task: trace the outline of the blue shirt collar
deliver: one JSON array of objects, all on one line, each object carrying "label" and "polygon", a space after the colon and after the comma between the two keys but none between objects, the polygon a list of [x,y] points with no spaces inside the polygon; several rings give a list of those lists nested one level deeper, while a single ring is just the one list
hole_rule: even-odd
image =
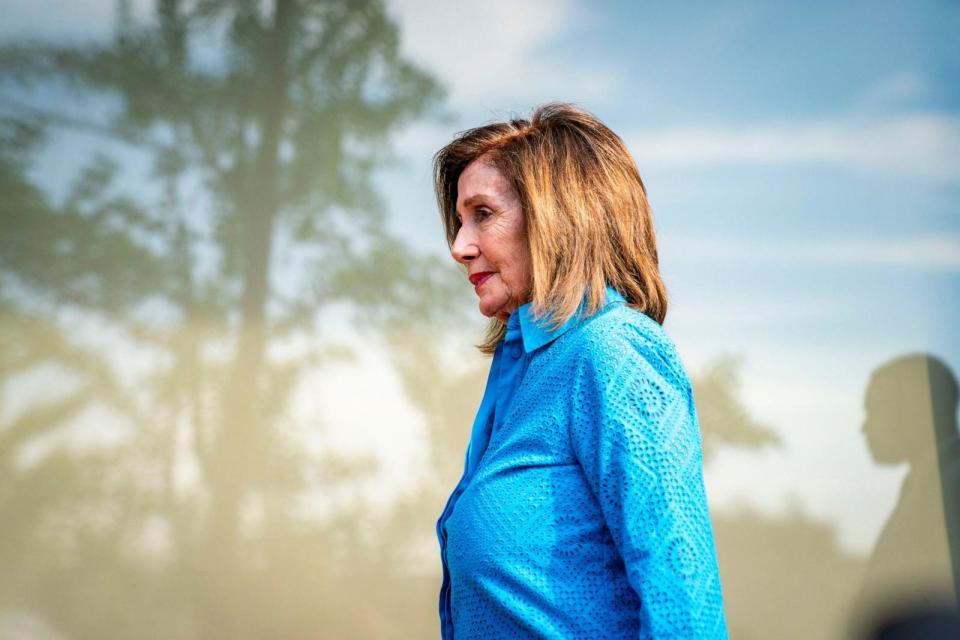
[{"label": "blue shirt collar", "polygon": [[[549,316],[538,322],[532,312],[531,307],[532,303],[526,303],[513,312],[508,320],[508,329],[518,324],[522,338],[525,352],[529,353],[553,341],[582,320],[581,313],[586,300],[584,300],[577,312],[566,321],[562,326],[555,330],[549,328]],[[625,302],[625,298],[608,284],[605,289],[606,295],[605,306],[618,302]]]}]

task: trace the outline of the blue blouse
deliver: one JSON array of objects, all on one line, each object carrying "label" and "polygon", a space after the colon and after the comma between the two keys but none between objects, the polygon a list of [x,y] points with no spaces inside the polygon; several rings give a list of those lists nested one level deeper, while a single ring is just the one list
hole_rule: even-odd
[{"label": "blue blouse", "polygon": [[690,384],[672,342],[657,322],[627,306],[619,293],[608,287],[605,308],[587,319],[576,315],[556,332],[535,321],[528,303],[509,316],[505,338],[497,347],[465,457],[465,471],[436,524],[444,572],[439,601],[442,638],[464,640],[475,638],[727,638],[720,581],[702,476],[701,440]]}]

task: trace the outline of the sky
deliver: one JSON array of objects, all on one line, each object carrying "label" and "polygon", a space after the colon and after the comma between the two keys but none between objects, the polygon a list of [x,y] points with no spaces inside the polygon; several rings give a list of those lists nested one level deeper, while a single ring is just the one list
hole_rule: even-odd
[{"label": "sky", "polygon": [[[671,306],[666,326],[692,374],[724,355],[739,357],[743,400],[753,416],[777,430],[783,445],[761,452],[723,451],[706,472],[711,505],[730,508],[741,504],[776,513],[798,508],[834,523],[844,546],[866,552],[894,503],[905,468],[877,468],[870,459],[859,430],[863,419],[862,398],[871,371],[893,356],[916,351],[934,353],[960,372],[960,153],[960,5],[954,2],[696,2],[682,3],[474,0],[440,3],[417,0],[390,0],[385,4],[400,26],[402,50],[447,86],[446,121],[419,122],[395,133],[393,148],[399,162],[377,178],[393,230],[422,251],[446,253],[430,179],[430,156],[458,131],[507,116],[526,114],[532,106],[550,100],[572,101],[593,112],[623,137],[638,163],[652,203]],[[418,445],[422,419],[406,402],[383,353],[370,350],[317,381],[328,424],[341,426],[331,440],[343,449],[371,450],[382,458],[387,476],[407,480],[424,453]],[[67,37],[98,37],[109,32],[111,1],[58,3],[5,0],[1,36],[30,32]],[[373,378],[389,400],[376,407],[364,405],[349,390]],[[388,413],[395,427],[388,437],[378,428]],[[55,163],[60,155],[50,152],[44,162]]]},{"label": "sky", "polygon": [[936,354],[957,371],[960,360],[960,122],[960,4],[931,2],[899,3],[641,3],[531,2],[518,9],[507,3],[468,2],[445,5],[403,0],[391,4],[404,30],[406,50],[448,84],[457,127],[413,129],[398,145],[411,159],[408,169],[386,183],[396,206],[398,229],[416,229],[416,237],[443,248],[431,210],[428,156],[455,132],[552,100],[572,101],[591,110],[623,137],[637,160],[653,205],[665,278],[673,300],[666,324],[691,372],[728,353],[740,358],[743,400],[754,416],[777,429],[784,445],[764,453],[726,451],[707,472],[711,500],[724,505],[746,504],[775,512],[797,507],[836,523],[842,545],[866,551],[894,502],[904,468],[875,468],[860,436],[863,395],[871,370],[898,354],[920,351]]}]

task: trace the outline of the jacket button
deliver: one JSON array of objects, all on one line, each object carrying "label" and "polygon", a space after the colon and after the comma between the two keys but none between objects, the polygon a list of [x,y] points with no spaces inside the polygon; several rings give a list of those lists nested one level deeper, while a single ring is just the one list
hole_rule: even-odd
[{"label": "jacket button", "polygon": [[519,346],[515,346],[511,348],[510,354],[513,359],[518,359],[522,356],[522,350]]}]

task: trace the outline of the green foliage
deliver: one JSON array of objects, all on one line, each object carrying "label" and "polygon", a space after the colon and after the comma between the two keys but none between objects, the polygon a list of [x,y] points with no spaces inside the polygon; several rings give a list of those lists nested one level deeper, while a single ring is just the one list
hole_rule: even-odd
[{"label": "green foliage", "polygon": [[[290,402],[304,375],[343,350],[315,333],[317,319],[331,303],[354,305],[371,328],[400,325],[427,307],[440,319],[453,271],[410,251],[384,230],[384,214],[372,180],[376,168],[391,159],[390,136],[399,127],[436,109],[442,92],[432,79],[400,56],[397,29],[379,1],[277,2],[160,0],[150,20],[138,22],[121,2],[112,41],[74,46],[10,43],[0,48],[0,88],[20,107],[0,123],[0,209],[5,231],[0,237],[0,377],[8,394],[42,369],[65,384],[29,399],[0,397],[7,418],[0,425],[0,521],[0,556],[4,566],[0,610],[32,611],[74,638],[153,638],[366,637],[391,628],[391,611],[342,616],[350,595],[393,588],[405,577],[379,558],[386,552],[360,530],[364,504],[337,507],[321,521],[306,514],[303,501],[371,471],[370,460],[312,455],[288,426]],[[101,138],[66,196],[57,203],[29,178],[33,155],[50,132],[78,129]],[[113,441],[80,447],[95,420],[116,425]],[[56,104],[30,104],[38,89],[76,97]],[[279,270],[281,256],[301,256],[297,272]],[[281,359],[275,351],[292,339],[306,345]],[[149,168],[145,178],[130,169],[141,163]]]},{"label": "green foliage", "polygon": [[739,397],[738,359],[726,355],[716,360],[709,366],[692,377],[692,383],[702,435],[704,462],[709,462],[719,447],[728,446],[752,449],[777,445],[781,442],[775,431],[751,417]]}]

